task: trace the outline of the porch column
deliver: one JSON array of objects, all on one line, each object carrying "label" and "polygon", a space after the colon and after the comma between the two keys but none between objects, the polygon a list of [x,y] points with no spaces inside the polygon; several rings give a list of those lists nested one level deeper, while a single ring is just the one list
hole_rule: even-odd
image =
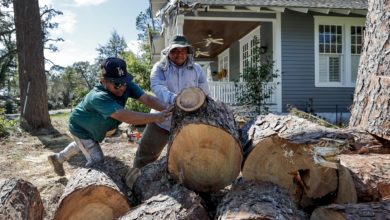
[{"label": "porch column", "polygon": [[184,15],[180,14],[182,15],[178,15],[176,21],[176,34],[179,35],[183,35],[183,31],[184,19]]}]

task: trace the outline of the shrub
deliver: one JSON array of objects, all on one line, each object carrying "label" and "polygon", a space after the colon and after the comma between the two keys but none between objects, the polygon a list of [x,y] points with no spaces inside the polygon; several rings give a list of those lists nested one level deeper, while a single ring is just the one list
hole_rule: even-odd
[{"label": "shrub", "polygon": [[5,116],[5,110],[4,108],[0,108],[0,138],[1,138],[5,137],[9,135],[9,130],[16,126],[17,121],[15,120],[7,120]]}]

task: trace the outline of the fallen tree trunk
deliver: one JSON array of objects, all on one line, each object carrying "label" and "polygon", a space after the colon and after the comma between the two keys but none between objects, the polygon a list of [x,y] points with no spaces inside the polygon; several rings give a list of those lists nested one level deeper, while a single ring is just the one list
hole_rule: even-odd
[{"label": "fallen tree trunk", "polygon": [[340,204],[334,204],[318,208],[314,210],[309,220],[354,220],[377,219],[387,219],[390,215],[390,202],[371,202],[369,203],[347,204],[342,205]]},{"label": "fallen tree trunk", "polygon": [[195,219],[204,220],[209,219],[206,211],[201,204],[201,198],[193,192],[180,185],[176,184],[170,188],[170,190],[162,192],[159,194],[153,196],[142,203],[127,213],[127,214],[120,218],[121,220],[156,219],[169,219],[186,220]]},{"label": "fallen tree trunk", "polygon": [[[240,172],[242,160],[242,150],[239,141],[239,136],[232,112],[223,103],[214,101],[210,97],[198,98],[204,93],[195,88],[191,88],[182,91],[177,98],[172,118],[171,134],[168,145],[168,171],[178,182],[182,183],[187,187],[196,191],[203,192],[208,192],[220,189],[230,184],[237,177]],[[190,101],[191,99],[200,101],[204,100],[203,104],[199,105],[197,101]],[[187,96],[184,98],[180,97],[183,95]]]},{"label": "fallen tree trunk", "polygon": [[133,185],[133,192],[135,196],[140,202],[144,202],[152,197],[170,190],[175,185],[175,181],[172,180],[167,172],[167,163],[166,156],[160,159],[145,166],[140,169],[141,174],[136,180]]},{"label": "fallen tree trunk", "polygon": [[[265,116],[259,116],[256,120],[243,135],[248,137],[242,139],[246,144],[245,153],[246,157],[242,171],[243,177],[248,180],[265,181],[270,181],[288,190],[299,201],[302,197],[306,197],[310,199],[319,199],[337,191],[338,184],[338,164],[335,156],[344,150],[349,148],[349,142],[353,140],[353,136],[344,132],[334,129],[324,127],[294,116],[279,116],[271,114]],[[352,182],[346,185],[353,185]],[[345,178],[347,181],[352,179]]]},{"label": "fallen tree trunk", "polygon": [[356,154],[352,155],[339,155],[340,160],[340,164],[347,168],[351,172],[356,189],[358,200],[363,202],[374,201],[390,200],[390,154],[375,154],[363,155]]},{"label": "fallen tree trunk", "polygon": [[276,185],[268,182],[261,182],[257,183],[253,182],[241,182],[243,183],[234,184],[231,190],[222,200],[217,209],[216,219],[221,220],[236,219],[234,220],[259,219],[294,219],[298,220],[302,219],[306,219],[304,212],[298,210],[287,191]]},{"label": "fallen tree trunk", "polygon": [[21,179],[12,178],[10,179],[0,179],[0,219],[4,219],[17,220],[21,219],[32,220],[36,220],[43,219],[44,209],[42,201],[38,190],[35,186],[28,182]]},{"label": "fallen tree trunk", "polygon": [[121,187],[116,183],[106,174],[102,170],[94,169],[79,168],[79,169],[75,171],[65,188],[64,192],[59,201],[58,206],[55,212],[54,219],[58,220],[63,219],[115,219],[125,214],[130,208],[127,198],[121,191]]}]

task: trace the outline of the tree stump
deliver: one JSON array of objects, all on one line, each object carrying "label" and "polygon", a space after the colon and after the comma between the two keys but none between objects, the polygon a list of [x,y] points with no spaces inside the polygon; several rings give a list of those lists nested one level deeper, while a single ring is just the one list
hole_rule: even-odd
[{"label": "tree stump", "polygon": [[18,220],[22,219],[25,220],[38,220],[43,219],[44,209],[42,201],[39,193],[37,188],[29,182],[21,179],[12,178],[8,179],[0,179],[0,219]]},{"label": "tree stump", "polygon": [[92,169],[80,168],[75,171],[65,188],[64,192],[59,201],[54,217],[55,220],[66,219],[95,219],[93,220],[102,219],[115,219],[123,215],[129,211],[130,207],[127,198],[121,191],[121,186],[119,186],[106,174],[102,170]]},{"label": "tree stump", "polygon": [[169,190],[163,192],[148,199],[119,219],[126,220],[139,220],[146,219],[144,220],[155,219],[168,219],[187,220],[196,219],[203,220],[209,219],[206,211],[202,206],[200,197],[193,192],[180,185],[176,184]]},{"label": "tree stump", "polygon": [[[302,192],[308,199],[319,199],[331,193],[335,193],[337,189],[339,179],[337,174],[338,164],[337,159],[334,157],[349,147],[349,142],[353,140],[353,136],[338,130],[324,127],[294,116],[279,116],[271,114],[265,116],[259,116],[256,120],[243,135],[247,135],[248,139],[242,138],[242,141],[247,144],[247,148],[245,152],[247,156],[244,163],[242,171],[243,177],[248,180],[263,181],[270,181],[288,190],[299,201],[302,197]],[[352,180],[345,177],[347,182]],[[346,185],[353,185],[352,182]]]},{"label": "tree stump", "polygon": [[[203,98],[199,98],[199,89],[190,88],[182,91],[178,96],[177,100],[186,100],[183,105],[176,102],[172,118],[171,134],[168,144],[168,171],[176,180],[193,190],[200,192],[208,192],[220,189],[230,184],[239,175],[242,161],[242,150],[239,141],[239,136],[234,118],[232,113],[225,104],[216,101],[206,96],[202,105],[196,111],[192,106],[198,106],[196,101],[192,102],[187,99],[193,98],[202,102]],[[180,98],[184,93],[187,98]],[[185,106],[184,111],[180,106]],[[196,93],[190,96],[189,93]]]},{"label": "tree stump", "polygon": [[379,154],[359,155],[361,154],[345,155],[344,154],[339,156],[340,160],[340,164],[347,168],[351,172],[356,189],[358,200],[364,202],[375,201],[390,200],[390,154]]},{"label": "tree stump", "polygon": [[390,202],[371,202],[369,203],[347,204],[342,205],[340,204],[334,204],[318,208],[314,210],[309,220],[352,220],[381,219],[388,219],[390,215]]},{"label": "tree stump", "polygon": [[222,220],[234,219],[237,220],[262,219],[266,220],[277,219],[295,219],[297,220],[306,219],[305,214],[296,207],[289,195],[285,190],[278,186],[269,182],[241,182],[243,183],[233,184],[231,191],[223,198],[217,209],[217,214],[215,219]]}]

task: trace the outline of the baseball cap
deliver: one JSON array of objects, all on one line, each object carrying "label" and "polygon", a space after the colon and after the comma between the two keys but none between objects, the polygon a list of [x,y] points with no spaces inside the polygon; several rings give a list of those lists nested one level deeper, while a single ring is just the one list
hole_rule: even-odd
[{"label": "baseball cap", "polygon": [[116,57],[108,57],[110,58],[106,58],[101,64],[101,67],[103,74],[102,74],[104,78],[112,82],[117,83],[129,83],[132,81],[133,77],[130,73],[127,72],[126,63],[124,60]]}]

